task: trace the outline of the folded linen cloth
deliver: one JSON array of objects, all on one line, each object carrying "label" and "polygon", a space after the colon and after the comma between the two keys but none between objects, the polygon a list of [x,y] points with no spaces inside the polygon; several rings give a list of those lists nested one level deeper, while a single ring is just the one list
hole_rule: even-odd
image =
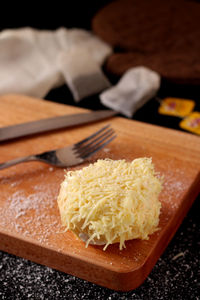
[{"label": "folded linen cloth", "polygon": [[[66,83],[69,87],[76,101],[78,101],[85,97],[101,91],[110,86],[109,82],[101,70],[101,66],[105,60],[112,52],[112,48],[93,34],[87,31],[80,29],[72,29],[60,28],[54,31],[46,30],[38,30],[27,27],[24,28],[0,31],[0,94],[11,93],[23,93],[27,95],[43,98],[52,89]],[[92,84],[89,84],[91,78]]]},{"label": "folded linen cloth", "polygon": [[100,92],[111,86],[107,78],[105,77],[98,64],[94,59],[91,59],[91,54],[82,47],[78,48],[72,48],[67,52],[63,52],[60,56],[60,68],[67,84],[73,94],[75,102],[88,96]]},{"label": "folded linen cloth", "polygon": [[104,91],[100,94],[100,99],[102,103],[106,106],[123,114],[128,117],[130,117],[149,100],[155,96],[160,86],[160,75],[157,73],[145,67],[141,66],[139,67],[135,67],[128,70],[122,77],[116,85]]}]

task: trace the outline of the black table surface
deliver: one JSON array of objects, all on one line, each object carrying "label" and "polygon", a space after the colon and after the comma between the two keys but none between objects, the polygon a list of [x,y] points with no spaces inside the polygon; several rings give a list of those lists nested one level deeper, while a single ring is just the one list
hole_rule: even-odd
[{"label": "black table surface", "polygon": [[[101,287],[78,278],[15,256],[4,252],[0,252],[0,299],[100,299],[109,299],[107,300],[119,299],[200,299],[200,220],[199,216],[200,208],[200,197],[198,197],[191,208],[177,232],[163,254],[157,262],[149,276],[141,286],[135,290],[128,292],[117,292]],[[50,27],[48,22],[52,21],[52,13],[55,17],[56,12],[52,6],[51,13],[46,16],[47,26],[41,14],[34,18],[31,13],[32,7],[28,9],[29,13],[22,19],[19,18],[14,22],[12,18],[6,19],[4,23],[0,22],[0,29],[26,26],[52,28],[61,26],[72,27],[84,27],[88,30],[91,16],[107,1],[93,1],[93,5],[88,9],[83,11],[85,17],[81,19],[76,18],[72,18],[73,15],[68,9],[65,16],[61,6],[60,23],[54,21]],[[166,116],[158,114],[158,110],[159,102],[152,98],[148,103],[141,108],[133,117],[133,119],[148,123],[166,127],[182,131],[179,127],[180,118]],[[161,87],[158,93],[159,98],[170,97],[175,97],[193,99],[196,103],[195,110],[200,111],[200,86],[179,85],[162,80]],[[65,86],[52,90],[45,98],[53,101],[96,110],[104,108],[100,103],[98,95],[86,98],[76,105],[68,88]],[[112,83],[116,84],[116,78],[110,78]],[[74,16],[76,13],[76,6],[74,3],[73,10]]]}]

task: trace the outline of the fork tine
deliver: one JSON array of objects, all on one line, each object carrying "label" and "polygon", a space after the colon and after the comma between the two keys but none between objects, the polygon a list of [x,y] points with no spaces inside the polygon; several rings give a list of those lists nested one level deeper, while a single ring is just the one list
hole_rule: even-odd
[{"label": "fork tine", "polygon": [[93,152],[97,152],[94,150],[99,149],[100,151],[99,147],[101,147],[105,143],[114,137],[115,137],[114,134],[115,134],[114,130],[107,132],[100,137],[96,142],[86,147],[77,150],[76,148],[75,152],[76,150],[76,155],[82,158],[88,157],[88,155],[90,156]]},{"label": "fork tine", "polygon": [[95,137],[95,138],[88,140],[89,141],[85,143],[80,146],[77,147],[76,145],[75,150],[77,153],[82,153],[86,150],[90,148],[89,147],[95,146],[98,142],[101,142],[104,137],[108,137],[114,133],[114,130],[111,128],[108,129],[102,133],[96,136]]},{"label": "fork tine", "polygon": [[78,146],[77,147],[83,144],[89,140],[96,136],[100,133],[107,129],[109,126],[110,128],[110,124],[109,124],[105,126],[96,132],[86,138],[81,141],[76,143],[74,146]]},{"label": "fork tine", "polygon": [[93,149],[90,149],[90,152],[87,153],[82,156],[80,156],[84,159],[88,158],[98,151],[100,150],[108,144],[115,138],[116,138],[116,135],[113,136],[104,142],[104,143],[99,145],[99,146],[95,148],[94,146]]}]

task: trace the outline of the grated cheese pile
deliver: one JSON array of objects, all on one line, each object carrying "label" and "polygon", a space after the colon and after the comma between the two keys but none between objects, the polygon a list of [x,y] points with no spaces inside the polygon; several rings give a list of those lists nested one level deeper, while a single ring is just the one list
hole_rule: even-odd
[{"label": "grated cheese pile", "polygon": [[111,244],[119,242],[120,251],[125,245],[125,240],[136,239],[148,239],[148,236],[158,229],[159,217],[161,204],[158,198],[162,186],[161,182],[156,176],[151,158],[139,158],[129,162],[122,160],[101,159],[94,163],[80,170],[73,171],[66,173],[65,179],[61,185],[58,201],[62,224],[86,242],[86,247],[89,244],[105,244],[104,251],[110,243]]}]

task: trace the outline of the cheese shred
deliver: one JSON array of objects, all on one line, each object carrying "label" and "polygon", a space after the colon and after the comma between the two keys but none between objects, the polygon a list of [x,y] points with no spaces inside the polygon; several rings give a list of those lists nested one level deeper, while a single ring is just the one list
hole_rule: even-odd
[{"label": "cheese shred", "polygon": [[66,173],[65,179],[61,185],[60,192],[58,198],[58,205],[60,212],[62,224],[69,230],[73,232],[79,237],[86,242],[86,247],[90,244],[104,244],[104,251],[111,244],[119,242],[120,251],[125,245],[125,241],[132,239],[148,239],[148,236],[157,230],[161,205],[158,197],[162,187],[162,182],[155,173],[151,158],[139,158],[129,162],[122,160],[101,159],[94,163],[80,170],[73,171]]}]

